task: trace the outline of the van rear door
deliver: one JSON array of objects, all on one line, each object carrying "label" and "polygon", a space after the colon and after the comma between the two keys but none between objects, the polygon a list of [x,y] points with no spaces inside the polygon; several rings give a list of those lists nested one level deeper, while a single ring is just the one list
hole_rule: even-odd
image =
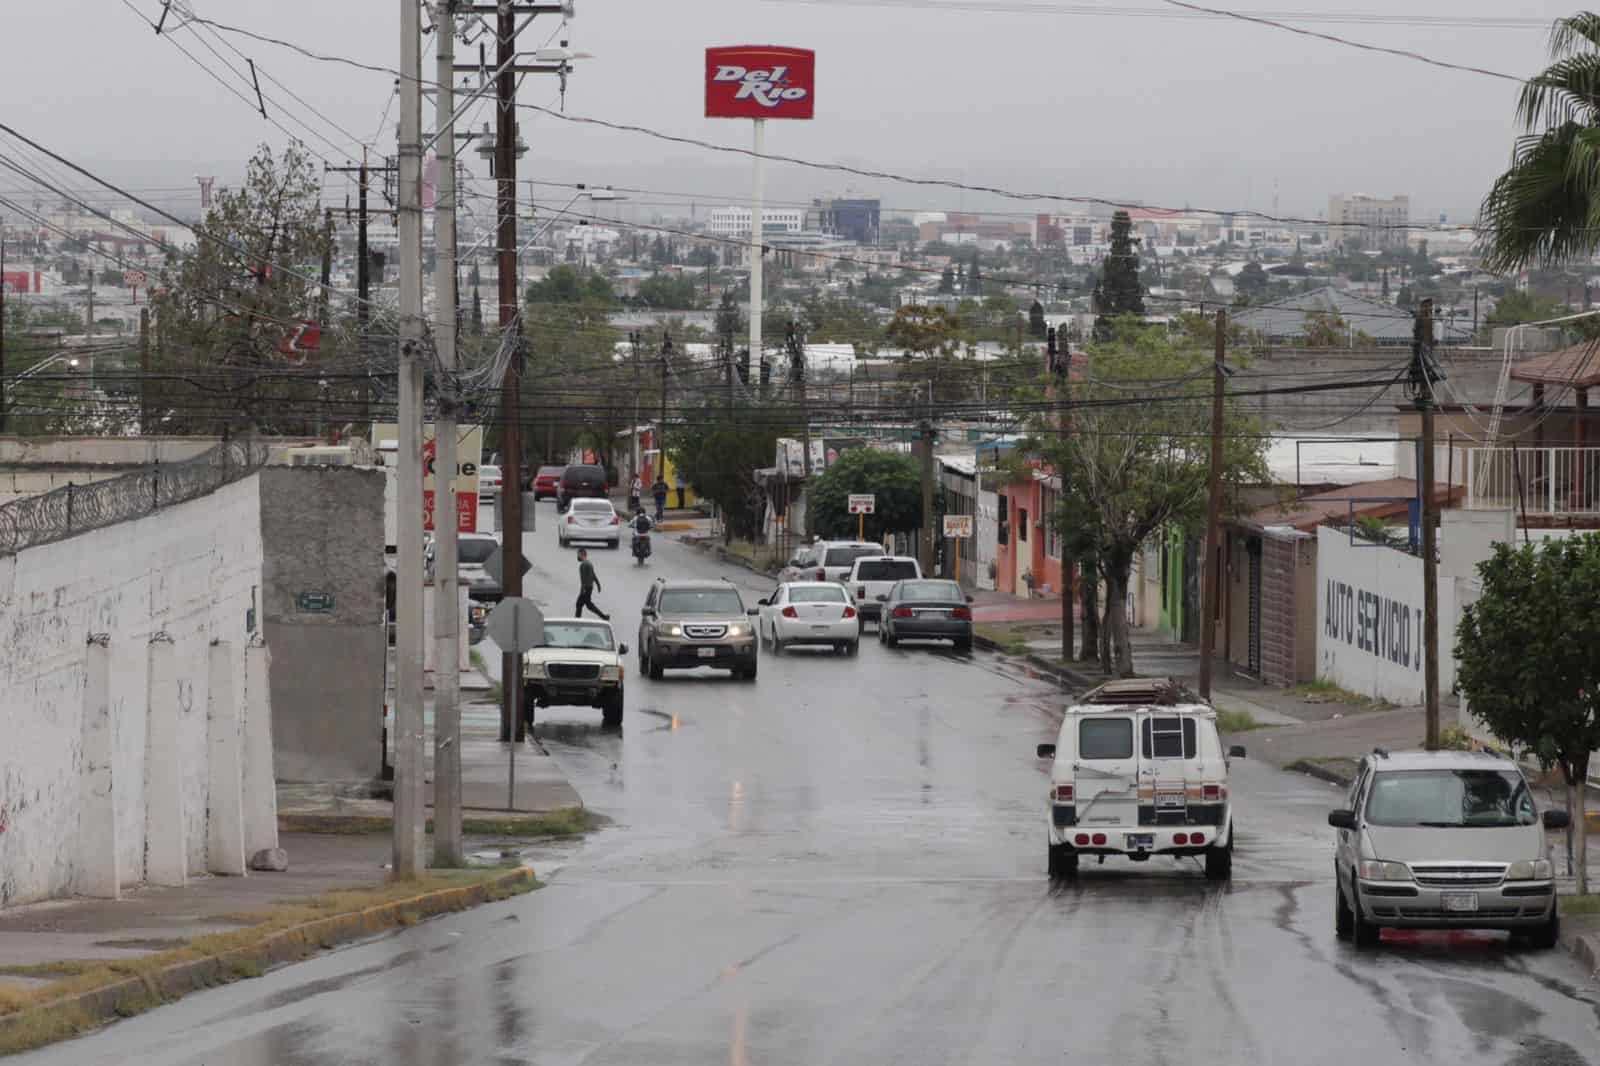
[{"label": "van rear door", "polygon": [[1197,752],[1197,720],[1191,715],[1164,715],[1153,710],[1141,719],[1140,726],[1140,751],[1150,783],[1149,792],[1142,800],[1151,810],[1147,824],[1164,825],[1182,825],[1188,822],[1187,808],[1190,788],[1199,789],[1198,772],[1193,783],[1189,779],[1189,767]]},{"label": "van rear door", "polygon": [[1076,755],[1073,764],[1078,826],[1136,827],[1139,823],[1138,750],[1136,739],[1136,715],[1095,713],[1077,716]]}]

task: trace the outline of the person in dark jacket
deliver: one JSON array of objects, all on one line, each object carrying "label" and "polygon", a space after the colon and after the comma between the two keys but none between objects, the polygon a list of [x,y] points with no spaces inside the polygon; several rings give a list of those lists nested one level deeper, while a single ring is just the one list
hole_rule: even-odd
[{"label": "person in dark jacket", "polygon": [[655,520],[659,522],[663,520],[666,500],[669,489],[664,479],[658,476],[651,488],[655,503]]},{"label": "person in dark jacket", "polygon": [[599,609],[593,602],[591,597],[593,592],[603,590],[593,565],[588,559],[587,549],[578,549],[580,590],[573,615],[581,618],[585,607],[604,620],[609,620],[609,615]]}]

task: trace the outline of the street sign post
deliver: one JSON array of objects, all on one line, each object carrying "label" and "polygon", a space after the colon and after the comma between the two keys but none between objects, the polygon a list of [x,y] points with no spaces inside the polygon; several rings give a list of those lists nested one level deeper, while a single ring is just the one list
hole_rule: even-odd
[{"label": "street sign post", "polygon": [[863,494],[853,493],[848,495],[848,513],[856,515],[858,519],[858,540],[864,540],[864,515],[875,513],[875,494],[867,493]]},{"label": "street sign post", "polygon": [[[483,563],[485,574],[493,580],[497,586],[504,588],[502,571],[504,558],[501,548],[497,546]],[[519,555],[521,575],[525,577],[531,571],[532,567],[525,555]],[[502,650],[511,650],[502,646]]]},{"label": "street sign post", "polygon": [[[973,517],[969,515],[944,515],[943,520],[943,531],[945,537],[955,539],[970,538],[973,534]],[[954,576],[956,581],[960,582],[960,567],[961,553],[958,545],[955,554]]]},{"label": "street sign post", "polygon": [[490,614],[485,627],[486,633],[503,652],[511,653],[517,665],[517,676],[511,678],[501,677],[501,684],[507,687],[512,714],[513,727],[509,744],[508,787],[507,811],[515,811],[516,722],[523,711],[521,704],[523,693],[521,673],[522,654],[542,644],[544,640],[544,617],[540,608],[529,599],[522,597],[508,597],[501,600]]}]

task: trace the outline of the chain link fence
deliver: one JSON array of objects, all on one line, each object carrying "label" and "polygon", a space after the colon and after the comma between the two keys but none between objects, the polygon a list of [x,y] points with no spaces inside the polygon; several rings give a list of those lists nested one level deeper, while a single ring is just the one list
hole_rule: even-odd
[{"label": "chain link fence", "polygon": [[15,554],[27,548],[64,539],[87,531],[152,514],[172,505],[201,497],[257,471],[268,463],[268,445],[249,437],[224,442],[193,458],[176,463],[148,467],[116,477],[79,486],[70,484],[45,494],[0,505],[0,556]]}]

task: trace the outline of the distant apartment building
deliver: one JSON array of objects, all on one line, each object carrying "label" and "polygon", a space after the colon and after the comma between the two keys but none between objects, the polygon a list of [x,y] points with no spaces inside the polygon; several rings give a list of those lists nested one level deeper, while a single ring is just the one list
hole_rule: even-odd
[{"label": "distant apartment building", "polygon": [[1330,195],[1328,217],[1330,239],[1336,243],[1352,238],[1359,238],[1369,249],[1406,247],[1409,222],[1409,196],[1401,195],[1386,199],[1358,193],[1345,195]]},{"label": "distant apartment building", "polygon": [[835,199],[819,202],[822,212],[820,229],[860,244],[876,244],[879,238],[880,218],[880,202],[877,198],[863,199]]},{"label": "distant apartment building", "polygon": [[[707,229],[713,235],[718,237],[748,239],[750,235],[752,212],[749,207],[730,206],[713,210],[709,217]],[[762,226],[764,234],[794,234],[805,230],[806,214],[805,209],[783,208],[762,208]]]}]

